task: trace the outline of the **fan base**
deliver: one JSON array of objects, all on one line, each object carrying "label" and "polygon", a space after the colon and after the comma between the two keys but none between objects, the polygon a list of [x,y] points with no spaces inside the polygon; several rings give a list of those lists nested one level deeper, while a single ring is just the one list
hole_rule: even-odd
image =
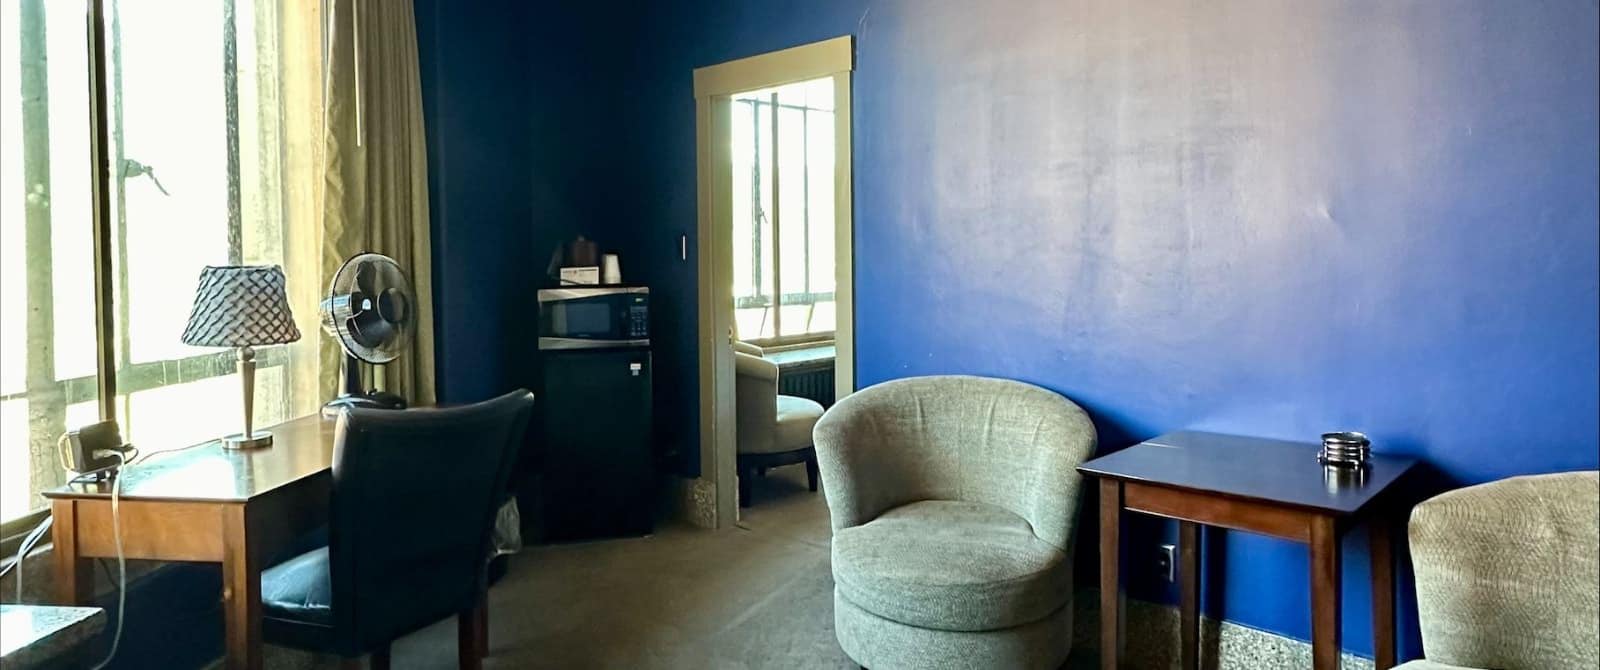
[{"label": "fan base", "polygon": [[337,398],[325,404],[322,408],[321,413],[324,418],[336,418],[347,408],[382,409],[398,410],[406,408],[406,403],[398,395],[382,392],[374,392],[369,394],[359,395],[342,394]]}]

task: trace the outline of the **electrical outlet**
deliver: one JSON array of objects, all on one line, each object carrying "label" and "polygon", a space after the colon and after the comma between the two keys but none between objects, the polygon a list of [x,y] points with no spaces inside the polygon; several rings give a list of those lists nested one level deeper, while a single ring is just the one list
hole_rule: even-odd
[{"label": "electrical outlet", "polygon": [[1158,573],[1169,583],[1174,583],[1176,580],[1176,565],[1175,558],[1176,546],[1173,544],[1162,544],[1159,548],[1156,560],[1156,565]]}]

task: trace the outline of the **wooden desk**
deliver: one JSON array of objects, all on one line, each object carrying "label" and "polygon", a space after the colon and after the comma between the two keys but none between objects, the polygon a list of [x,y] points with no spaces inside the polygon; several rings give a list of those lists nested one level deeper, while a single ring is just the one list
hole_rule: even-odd
[{"label": "wooden desk", "polygon": [[1319,445],[1185,431],[1165,435],[1082,464],[1080,472],[1099,478],[1102,669],[1117,669],[1123,641],[1122,585],[1120,579],[1121,511],[1129,510],[1178,520],[1182,667],[1191,670],[1199,667],[1199,524],[1258,533],[1309,544],[1314,669],[1335,670],[1340,664],[1340,534],[1362,519],[1369,521],[1372,573],[1374,649],[1377,670],[1384,670],[1395,665],[1395,639],[1392,531],[1391,485],[1415,465],[1414,459],[1375,455],[1362,480],[1332,477],[1315,459]]},{"label": "wooden desk", "polygon": [[[254,450],[225,450],[216,442],[168,453],[157,453],[124,469],[119,505],[122,542],[125,558],[222,564],[227,669],[260,669],[262,662],[260,575],[263,562],[326,520],[331,478],[335,422],[312,415],[270,428],[275,437],[272,447]],[[109,483],[67,485],[43,494],[51,500],[58,598],[68,604],[86,603],[92,596],[92,559],[116,557]]]}]

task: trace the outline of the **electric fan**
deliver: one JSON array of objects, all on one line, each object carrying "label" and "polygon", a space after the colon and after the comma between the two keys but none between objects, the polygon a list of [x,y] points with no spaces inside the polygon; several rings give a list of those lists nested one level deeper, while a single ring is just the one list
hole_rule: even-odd
[{"label": "electric fan", "polygon": [[405,409],[405,400],[396,394],[362,388],[360,364],[380,365],[391,361],[399,356],[410,339],[414,318],[414,293],[404,273],[393,259],[377,253],[363,253],[349,259],[339,268],[330,284],[328,297],[320,303],[323,329],[338,340],[346,355],[343,367],[343,388],[339,397],[323,405],[323,416],[335,416],[346,407]]}]

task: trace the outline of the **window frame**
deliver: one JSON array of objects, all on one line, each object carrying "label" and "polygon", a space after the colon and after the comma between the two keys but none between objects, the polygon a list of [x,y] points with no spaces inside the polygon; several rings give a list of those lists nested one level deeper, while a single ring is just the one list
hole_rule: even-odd
[{"label": "window frame", "polygon": [[[808,105],[780,102],[775,89],[767,100],[751,97],[730,96],[730,104],[750,106],[752,146],[759,147],[763,108],[770,110],[765,120],[769,123],[773,145],[770,213],[764,207],[761,214],[752,216],[770,218],[772,229],[773,289],[769,295],[764,288],[761,254],[755,251],[752,256],[752,284],[754,295],[734,296],[733,310],[760,308],[771,309],[774,335],[770,337],[741,337],[742,341],[764,347],[783,347],[826,344],[835,341],[835,330],[809,332],[783,335],[783,307],[787,305],[805,305],[813,307],[819,302],[834,302],[837,311],[837,291],[812,291],[810,287],[811,264],[809,174],[809,160],[801,161],[808,166],[803,177],[802,224],[807,234],[802,236],[804,247],[802,258],[806,285],[799,291],[785,291],[783,284],[783,259],[781,197],[778,185],[781,172],[778,164],[779,112],[784,109],[800,111],[802,116],[802,153],[809,152],[809,125],[811,112],[837,113],[837,109],[825,109]],[[761,248],[762,228],[759,221],[752,220],[751,230],[756,248]],[[753,178],[760,180],[761,159],[753,161]],[[752,203],[761,208],[759,198],[753,195]]]},{"label": "window frame", "polygon": [[[88,55],[88,99],[91,134],[89,144],[96,374],[53,380],[45,397],[60,401],[48,408],[64,416],[66,405],[94,390],[100,421],[116,421],[119,394],[126,398],[135,393],[235,374],[235,352],[226,350],[134,363],[127,333],[129,296],[125,201],[127,183],[144,175],[131,169],[123,150],[119,94],[111,89],[120,81],[119,6],[114,0],[108,10],[106,0],[90,0],[85,15]],[[227,163],[227,220],[230,263],[239,264],[243,254],[239,120],[237,56],[237,0],[222,0],[224,106],[230,122],[225,123]],[[52,513],[49,504],[12,519],[0,519],[0,554],[12,556],[22,537]],[[290,353],[283,346],[257,349],[257,371],[289,365]],[[26,42],[31,17],[43,22],[42,9],[47,0],[23,0],[24,18],[17,27]],[[25,263],[23,275],[30,283],[52,271],[50,262]],[[0,400],[30,399],[40,390],[26,386],[19,392],[0,394]],[[45,333],[28,333],[55,341],[54,323],[47,323]],[[37,85],[48,95],[48,71]],[[29,236],[27,258],[38,257],[32,251],[35,236]],[[49,259],[53,250],[45,249],[41,256]],[[44,35],[43,23],[36,26],[38,35]],[[29,17],[30,7],[42,13]]]}]

